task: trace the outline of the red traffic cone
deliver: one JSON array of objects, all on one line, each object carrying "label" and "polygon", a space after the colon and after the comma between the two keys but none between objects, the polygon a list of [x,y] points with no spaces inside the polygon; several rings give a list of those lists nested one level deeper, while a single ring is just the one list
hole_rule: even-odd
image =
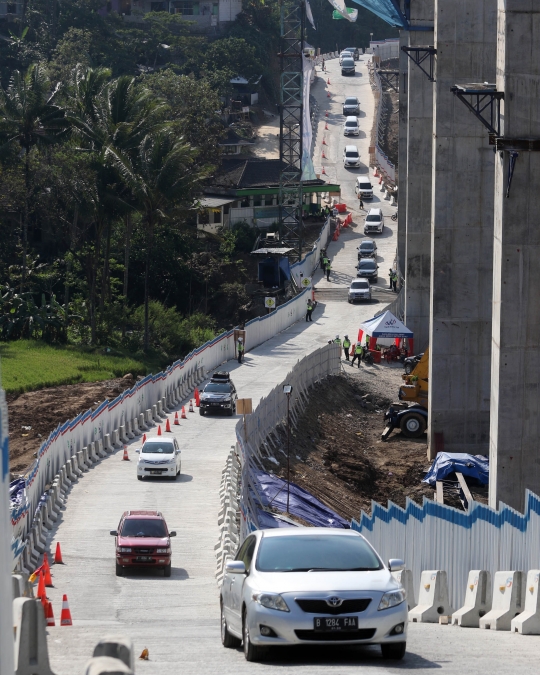
[{"label": "red traffic cone", "polygon": [[54,559],[54,563],[57,564],[64,564],[63,562],[60,544],[61,543],[57,542]]},{"label": "red traffic cone", "polygon": [[325,130],[328,130],[329,128],[327,122],[325,122]]},{"label": "red traffic cone", "polygon": [[53,604],[49,601],[47,604],[46,613],[46,624],[48,627],[51,626],[55,626],[55,620],[52,605]]},{"label": "red traffic cone", "polygon": [[325,117],[328,117],[328,111],[325,112]]},{"label": "red traffic cone", "polygon": [[321,173],[322,175],[326,175],[326,173],[324,167],[322,167],[322,171]]},{"label": "red traffic cone", "polygon": [[72,623],[72,619],[68,603],[67,595],[65,593],[63,596],[60,622],[60,626],[69,626],[73,625]]},{"label": "red traffic cone", "polygon": [[330,92],[327,92],[327,97],[330,98],[331,96]]},{"label": "red traffic cone", "polygon": [[40,571],[39,576],[38,587],[36,595],[36,598],[42,601],[43,602],[44,598],[46,601],[45,579],[45,577],[43,571]]},{"label": "red traffic cone", "polygon": [[200,397],[199,390],[197,389],[195,389],[195,403],[196,407],[200,407]]},{"label": "red traffic cone", "polygon": [[180,425],[179,419],[178,417],[178,413],[177,411],[175,412],[174,425]]},{"label": "red traffic cone", "polygon": [[328,77],[327,81],[327,85],[330,85],[330,80]]},{"label": "red traffic cone", "polygon": [[181,417],[181,419],[187,419],[186,411],[185,410],[185,406],[182,406]]},{"label": "red traffic cone", "polygon": [[161,426],[160,424],[158,427],[158,430],[157,435],[160,436],[162,435]]},{"label": "red traffic cone", "polygon": [[122,461],[130,461],[128,454],[127,446],[124,446],[123,455]]},{"label": "red traffic cone", "polygon": [[322,145],[327,145],[326,141],[323,137]]},{"label": "red traffic cone", "polygon": [[143,434],[142,443],[144,444],[146,441],[146,434]]},{"label": "red traffic cone", "polygon": [[376,166],[374,172],[374,177],[378,177],[379,176],[378,172],[378,168]]},{"label": "red traffic cone", "polygon": [[45,585],[47,587],[53,587],[53,585],[47,553],[44,553],[43,560],[44,569]]},{"label": "red traffic cone", "polygon": [[323,159],[327,157],[326,156],[324,152],[324,148],[322,151],[322,157]]},{"label": "red traffic cone", "polygon": [[193,413],[194,412],[193,403],[192,399],[190,399],[189,408],[189,412]]},{"label": "red traffic cone", "polygon": [[171,432],[170,422],[168,418],[167,417],[165,431],[167,432]]}]

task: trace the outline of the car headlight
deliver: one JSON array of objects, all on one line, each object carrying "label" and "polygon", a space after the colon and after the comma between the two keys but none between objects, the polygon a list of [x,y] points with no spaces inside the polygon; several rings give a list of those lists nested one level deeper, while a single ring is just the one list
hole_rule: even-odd
[{"label": "car headlight", "polygon": [[170,548],[159,548],[155,550],[157,554],[170,554],[171,552]]},{"label": "car headlight", "polygon": [[388,592],[383,595],[379,604],[378,610],[384,610],[398,605],[402,603],[406,598],[406,591],[403,589],[399,589],[399,590]]},{"label": "car headlight", "polygon": [[119,547],[118,550],[119,553],[130,553],[132,552],[132,548],[130,547]]},{"label": "car headlight", "polygon": [[290,611],[285,601],[280,594],[272,593],[254,593],[252,597],[258,603],[267,608],[286,612]]}]

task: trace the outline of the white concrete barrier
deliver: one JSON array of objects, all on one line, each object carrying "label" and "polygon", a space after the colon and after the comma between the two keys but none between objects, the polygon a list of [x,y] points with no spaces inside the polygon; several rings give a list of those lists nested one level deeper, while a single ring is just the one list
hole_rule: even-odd
[{"label": "white concrete barrier", "polygon": [[86,665],[84,671],[85,675],[133,675],[134,671],[124,664],[121,660],[105,656],[91,658]]},{"label": "white concrete barrier", "polygon": [[128,638],[113,636],[107,636],[99,641],[94,650],[93,657],[108,657],[118,659],[124,663],[129,668],[133,671],[135,670],[133,642]]},{"label": "white concrete barrier", "polygon": [[121,443],[128,443],[130,439],[127,433],[126,426],[122,424],[119,428],[118,432]]},{"label": "white concrete barrier", "polygon": [[41,601],[28,598],[19,597],[13,600],[14,647],[15,661],[15,675],[53,675],[49,662],[46,635],[45,617]]},{"label": "white concrete barrier", "polygon": [[422,571],[420,586],[418,605],[409,611],[409,621],[413,622],[432,623],[438,623],[440,616],[447,616],[451,615],[453,611],[450,606],[446,571],[438,570]]},{"label": "white concrete barrier", "polygon": [[162,421],[161,417],[160,417],[157,404],[154,404],[151,409],[151,413],[153,421],[159,425]]},{"label": "white concrete barrier", "polygon": [[467,627],[474,627],[478,628],[480,619],[488,613],[492,607],[491,576],[489,571],[483,570],[471,570],[469,574],[463,607],[453,613],[451,621],[452,625]]},{"label": "white concrete barrier", "polygon": [[414,584],[412,571],[407,569],[403,569],[392,573],[392,575],[396,581],[401,584],[404,589],[406,593],[408,609],[410,610],[414,604],[415,593],[414,595]]},{"label": "white concrete barrier", "polygon": [[144,413],[140,413],[138,419],[138,426],[140,430],[144,431],[148,429],[145,419],[145,415]]},{"label": "white concrete barrier", "polygon": [[147,426],[147,428],[153,427],[152,410],[148,408],[145,412],[145,422]]},{"label": "white concrete barrier", "polygon": [[70,459],[71,467],[71,471],[72,475],[76,477],[76,479],[82,477],[83,473],[79,466],[79,463],[78,458],[76,454],[73,454]]},{"label": "white concrete barrier", "polygon": [[479,628],[483,629],[500,630],[510,631],[512,619],[523,611],[524,597],[524,589],[525,576],[522,571],[500,571],[495,574],[494,580],[492,602],[492,610],[479,620]]},{"label": "white concrete barrier", "polygon": [[540,569],[528,570],[525,591],[525,596],[524,611],[520,614],[512,619],[511,624],[511,631],[527,635],[540,635],[540,596],[539,589]]}]

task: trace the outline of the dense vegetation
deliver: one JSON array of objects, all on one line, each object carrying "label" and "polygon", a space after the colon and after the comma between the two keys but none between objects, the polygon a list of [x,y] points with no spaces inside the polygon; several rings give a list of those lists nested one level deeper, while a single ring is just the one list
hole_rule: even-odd
[{"label": "dense vegetation", "polygon": [[[222,328],[229,327],[244,319],[246,270],[241,255],[250,249],[254,233],[242,226],[219,237],[197,238],[195,222],[199,194],[220,163],[219,141],[225,130],[221,113],[231,93],[230,77],[262,75],[261,88],[274,101],[278,85],[279,10],[277,1],[244,0],[244,11],[223,35],[211,39],[191,32],[187,22],[167,12],[152,12],[136,24],[115,13],[100,15],[101,0],[73,0],[66,4],[27,0],[23,22],[6,24],[0,52],[0,340],[35,339],[51,343],[69,343],[80,347],[106,345],[134,353],[157,353],[165,360],[183,355]],[[329,31],[314,38],[316,45],[329,36]],[[332,9],[325,0],[325,16]]]}]

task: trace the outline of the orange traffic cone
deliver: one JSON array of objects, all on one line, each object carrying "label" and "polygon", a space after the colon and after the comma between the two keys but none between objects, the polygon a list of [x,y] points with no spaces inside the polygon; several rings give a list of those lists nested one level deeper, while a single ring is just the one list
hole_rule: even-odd
[{"label": "orange traffic cone", "polygon": [[329,128],[327,122],[325,122],[325,130],[328,130]]},{"label": "orange traffic cone", "polygon": [[198,389],[195,389],[195,403],[196,407],[200,407],[200,395]]},{"label": "orange traffic cone", "polygon": [[182,406],[181,417],[181,419],[187,419],[186,411],[185,410],[185,406]]},{"label": "orange traffic cone", "polygon": [[322,175],[326,175],[326,173],[324,167],[322,167],[322,171],[321,173]]},{"label": "orange traffic cone", "polygon": [[194,412],[193,403],[192,399],[190,399],[189,408],[189,412],[193,413]]},{"label": "orange traffic cone", "polygon": [[325,117],[328,117],[328,113],[329,114],[327,110],[325,113]]},{"label": "orange traffic cone", "polygon": [[45,585],[47,587],[53,587],[52,579],[50,569],[47,553],[44,553],[43,560],[44,569]]},{"label": "orange traffic cone", "polygon": [[170,422],[168,418],[167,417],[165,431],[167,432],[171,432]]},{"label": "orange traffic cone", "polygon": [[72,623],[72,619],[68,603],[67,595],[65,593],[63,596],[61,613],[60,626],[69,626],[73,625]]},{"label": "orange traffic cone", "polygon": [[177,411],[175,412],[174,425],[180,425],[179,419],[178,417],[178,413]]},{"label": "orange traffic cone", "polygon": [[326,156],[324,152],[324,148],[322,151],[322,157],[323,159],[327,157]]},{"label": "orange traffic cone", "polygon": [[40,571],[39,576],[38,587],[36,595],[36,598],[42,601],[46,600],[45,579],[45,577],[43,571]]},{"label": "orange traffic cone", "polygon": [[327,145],[326,141],[323,137],[322,145]]},{"label": "orange traffic cone", "polygon": [[162,435],[161,426],[160,424],[158,427],[158,430],[157,435],[160,436]]},{"label": "orange traffic cone", "polygon": [[146,434],[143,434],[142,443],[144,444],[146,441]]},{"label": "orange traffic cone", "polygon": [[331,96],[330,92],[327,92],[327,97],[330,98]]},{"label": "orange traffic cone", "polygon": [[123,455],[122,461],[130,461],[128,454],[127,446],[124,446]]},{"label": "orange traffic cone", "polygon": [[378,168],[376,166],[374,172],[374,177],[378,177],[379,176],[378,172]]},{"label": "orange traffic cone", "polygon": [[46,613],[46,624],[48,627],[51,626],[55,626],[55,620],[52,605],[53,604],[49,601],[47,604]]},{"label": "orange traffic cone", "polygon": [[64,564],[63,561],[61,551],[60,543],[58,542],[57,542],[54,559],[54,563],[57,564]]},{"label": "orange traffic cone", "polygon": [[327,82],[327,84],[330,85],[330,80],[328,77]]}]

